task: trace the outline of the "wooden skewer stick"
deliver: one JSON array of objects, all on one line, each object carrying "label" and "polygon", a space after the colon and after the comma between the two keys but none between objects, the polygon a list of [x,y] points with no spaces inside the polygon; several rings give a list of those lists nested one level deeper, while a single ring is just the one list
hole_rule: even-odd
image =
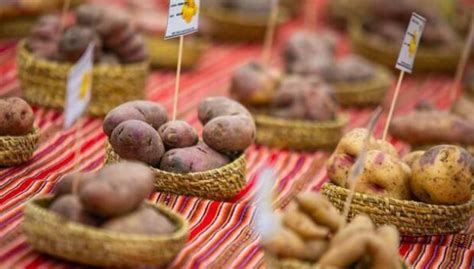
[{"label": "wooden skewer stick", "polygon": [[70,0],[64,0],[64,2],[61,17],[60,25],[60,29],[59,31],[60,33],[63,32],[66,22],[66,17],[70,7]]},{"label": "wooden skewer stick", "polygon": [[274,36],[276,26],[278,17],[279,9],[279,7],[278,0],[274,0],[269,18],[265,35],[265,37],[262,54],[262,63],[264,67],[268,67],[270,62],[272,46],[273,46]]},{"label": "wooden skewer stick", "polygon": [[388,116],[387,121],[386,121],[383,133],[382,140],[386,140],[387,135],[390,124],[396,104],[398,97],[401,85],[404,75],[405,71],[401,71],[399,76],[397,84],[395,90]]},{"label": "wooden skewer stick", "polygon": [[173,107],[173,120],[176,120],[177,114],[177,109],[179,96],[180,80],[181,66],[183,50],[184,37],[182,34],[179,38],[179,44],[178,59],[176,72],[176,76],[175,89]]},{"label": "wooden skewer stick", "polygon": [[459,63],[458,64],[454,80],[451,86],[450,93],[450,97],[451,105],[455,101],[459,87],[460,86],[463,75],[471,50],[473,40],[474,36],[474,11],[471,15],[471,21],[469,33],[466,39],[464,46]]}]

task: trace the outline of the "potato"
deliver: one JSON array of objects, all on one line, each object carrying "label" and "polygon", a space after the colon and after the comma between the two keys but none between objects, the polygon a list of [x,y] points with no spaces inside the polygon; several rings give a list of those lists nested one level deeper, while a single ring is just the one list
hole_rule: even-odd
[{"label": "potato", "polygon": [[352,167],[355,162],[355,158],[347,154],[333,154],[328,161],[327,168],[327,173],[330,180],[337,185],[343,187],[347,187],[347,180]]},{"label": "potato", "polygon": [[370,232],[374,231],[375,227],[373,223],[369,217],[365,215],[356,215],[351,222],[341,229],[335,234],[331,240],[331,246],[336,246],[342,243],[350,237],[356,234],[363,232]]},{"label": "potato", "polygon": [[327,250],[329,245],[328,241],[318,239],[320,240],[313,240],[305,241],[305,250],[302,256],[303,259],[312,262],[317,262],[320,258]]},{"label": "potato", "polygon": [[198,142],[198,135],[195,129],[191,125],[184,121],[178,120],[170,121],[162,125],[158,130],[161,137],[167,149],[188,147],[196,145]]},{"label": "potato", "polygon": [[262,243],[266,250],[280,258],[301,258],[305,257],[306,247],[304,242],[297,234],[290,230],[283,227],[279,233],[274,235],[268,240],[263,240]]},{"label": "potato", "polygon": [[58,48],[60,56],[63,60],[71,62],[77,62],[84,53],[91,42],[94,42],[94,59],[98,60],[100,58],[102,50],[102,41],[92,28],[85,27],[81,26],[73,26],[65,30],[64,34],[60,37]]},{"label": "potato", "polygon": [[122,43],[120,47],[117,48],[117,54],[122,57],[126,57],[141,49],[145,46],[145,42],[143,37],[139,34],[135,34],[130,38]]},{"label": "potato", "polygon": [[162,125],[168,121],[168,114],[166,109],[162,105],[149,101],[143,101],[131,101],[120,105],[111,110],[106,116],[104,120],[103,127],[105,133],[110,137],[112,132],[118,125],[124,121],[129,120],[138,120],[146,122],[150,125],[156,130]]},{"label": "potato", "polygon": [[357,182],[356,181],[355,191],[363,193],[387,197],[391,197],[397,199],[406,200],[411,198],[410,185],[409,181],[410,179],[410,169],[398,159],[380,150],[371,150],[367,152],[367,156],[364,165],[364,169]]},{"label": "potato", "polygon": [[37,57],[45,59],[53,59],[57,57],[58,51],[58,43],[60,36],[60,20],[58,16],[46,15],[47,16],[42,16],[32,28],[29,35],[26,39],[26,47]]},{"label": "potato", "polygon": [[200,102],[198,106],[198,117],[203,126],[213,119],[220,116],[238,115],[247,116],[250,118],[252,117],[249,111],[243,106],[239,103],[226,97],[208,97]]},{"label": "potato", "polygon": [[221,167],[229,163],[230,161],[228,157],[219,153],[204,143],[201,142],[194,146],[185,148],[178,148],[167,151],[163,156],[160,165],[160,169],[166,171],[176,173],[189,173],[206,171]]},{"label": "potato", "polygon": [[84,4],[80,6],[79,6],[76,11],[76,23],[80,25],[92,27],[96,26],[100,21],[102,18],[104,10],[101,6],[90,4]]},{"label": "potato", "polygon": [[398,252],[400,241],[400,235],[397,229],[394,225],[382,225],[377,228],[376,233],[386,244],[389,248],[390,246],[396,255]]},{"label": "potato", "polygon": [[297,194],[296,201],[300,209],[304,212],[308,214],[312,218],[314,222],[327,227],[333,232],[339,230],[345,221],[334,206],[323,196],[319,193],[307,192]]},{"label": "potato", "polygon": [[34,119],[34,115],[32,110],[28,103],[20,98],[16,97],[12,97],[4,99],[0,99],[0,136],[10,135],[14,136],[25,135],[31,132],[33,128]]},{"label": "potato", "polygon": [[314,223],[312,219],[307,215],[299,210],[296,204],[291,204],[287,210],[283,214],[282,221],[285,226],[290,229],[301,237],[305,240],[312,240],[316,239],[320,240],[328,237],[330,233],[329,229],[326,227],[320,226]]},{"label": "potato", "polygon": [[471,190],[473,182],[472,175],[470,170],[471,166],[472,158],[468,152],[460,147],[449,145],[441,145],[428,149],[413,165],[411,184],[411,188],[416,197],[424,202],[435,204],[443,204],[448,205],[465,203],[471,199]]},{"label": "potato", "polygon": [[137,120],[127,120],[118,125],[113,131],[110,139],[110,143],[115,151],[122,159],[135,160],[143,162],[153,166],[157,166],[165,151],[163,143],[157,131],[145,122]]},{"label": "potato", "polygon": [[76,195],[71,194],[67,194],[59,197],[50,205],[49,209],[54,212],[72,221],[87,225],[95,226],[99,224],[100,219],[89,214],[85,211],[79,199]]},{"label": "potato", "polygon": [[113,218],[109,220],[102,225],[102,228],[113,231],[123,233],[137,234],[150,235],[169,234],[173,233],[176,229],[176,227],[168,218],[149,206],[144,205],[137,210],[130,213]]},{"label": "potato", "polygon": [[256,128],[252,118],[240,115],[236,115],[232,116],[221,116],[213,119],[204,126],[203,133],[203,141],[212,148],[222,153],[238,152],[242,152],[250,146],[254,142],[256,134]]},{"label": "potato", "polygon": [[[368,131],[366,128],[355,128],[350,131],[343,136],[340,140],[335,150],[335,153],[344,153],[354,157],[357,157],[362,150],[365,138],[366,138]],[[374,144],[375,140],[372,136],[369,140],[369,145]]]},{"label": "potato", "polygon": [[124,63],[132,63],[144,61],[148,58],[149,54],[148,50],[147,50],[146,46],[144,46],[137,49],[137,50],[130,53],[121,57],[121,61]]},{"label": "potato", "polygon": [[73,189],[74,181],[77,180],[77,187],[76,191],[78,191],[84,186],[92,180],[93,180],[95,176],[95,172],[76,172],[74,173],[67,174],[63,176],[62,176],[56,184],[53,193],[57,196],[59,196],[73,193]]},{"label": "potato", "polygon": [[79,193],[79,197],[85,209],[94,214],[105,217],[111,217],[125,214],[134,210],[139,207],[143,200],[148,197],[153,190],[153,175],[150,169],[143,164],[131,162],[120,162],[118,163],[106,166],[97,172],[95,179],[80,189]]},{"label": "potato", "polygon": [[407,164],[411,169],[413,165],[425,152],[426,151],[414,151],[409,153],[402,158],[402,161]]}]

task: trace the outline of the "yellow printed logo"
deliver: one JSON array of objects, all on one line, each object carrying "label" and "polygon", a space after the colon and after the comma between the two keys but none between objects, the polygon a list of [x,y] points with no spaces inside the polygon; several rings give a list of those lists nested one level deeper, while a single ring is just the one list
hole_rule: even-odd
[{"label": "yellow printed logo", "polygon": [[416,51],[417,45],[417,32],[415,31],[412,36],[412,37],[408,46],[408,51],[409,57],[414,57]]},{"label": "yellow printed logo", "polygon": [[198,8],[194,0],[185,0],[185,2],[182,9],[182,16],[183,20],[187,23],[190,23],[195,15],[197,14],[198,10]]},{"label": "yellow printed logo", "polygon": [[84,100],[90,87],[91,81],[91,77],[92,73],[91,70],[88,70],[88,71],[84,73],[80,87],[79,96],[80,100]]}]

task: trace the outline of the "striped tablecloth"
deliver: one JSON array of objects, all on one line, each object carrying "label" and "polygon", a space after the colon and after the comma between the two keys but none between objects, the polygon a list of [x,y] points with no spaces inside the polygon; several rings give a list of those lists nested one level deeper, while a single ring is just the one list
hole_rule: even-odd
[{"label": "striped tablecloth", "polygon": [[[255,145],[247,151],[248,167],[247,184],[241,192],[229,202],[219,202],[159,193],[155,193],[150,197],[151,201],[163,203],[184,215],[190,223],[190,237],[185,247],[173,263],[170,268],[264,268],[263,254],[259,246],[258,238],[252,231],[254,208],[250,202],[255,193],[255,181],[262,167],[273,166],[277,174],[275,189],[277,206],[284,206],[301,190],[318,190],[327,179],[324,164],[328,156],[326,152],[304,153],[277,150]],[[86,268],[36,252],[27,244],[21,231],[22,209],[27,201],[36,196],[49,193],[60,176],[78,169],[84,171],[98,169],[103,165],[105,136],[101,128],[102,120],[88,117],[83,118],[69,130],[62,130],[63,115],[59,112],[35,107],[36,123],[42,130],[41,144],[32,160],[20,166],[0,169],[0,268]],[[200,128],[195,109],[198,101],[207,96],[225,95],[232,69],[260,55],[259,47],[252,45],[215,45],[208,51],[197,69],[183,74],[179,107],[179,117]],[[416,268],[474,268],[474,244],[472,235],[462,233],[455,235],[428,237],[404,237],[400,249],[401,256]],[[404,80],[396,112],[400,114],[409,112],[419,100],[429,100],[441,107],[447,106],[450,77],[433,75],[414,79],[409,76]],[[15,42],[2,42],[0,46],[0,96],[19,95],[15,57]],[[147,85],[148,99],[162,103],[171,111],[174,83],[174,72],[152,72]],[[280,30],[274,54],[275,65],[279,65],[278,54],[282,43],[290,33],[300,26],[300,22],[290,22]],[[371,109],[346,111],[351,117],[349,128],[364,125],[370,115]],[[80,135],[80,158],[75,158],[75,131]],[[339,53],[348,52],[347,43],[342,35]],[[402,153],[409,149],[399,141],[391,140]],[[384,121],[383,117],[376,132],[380,135]]]}]

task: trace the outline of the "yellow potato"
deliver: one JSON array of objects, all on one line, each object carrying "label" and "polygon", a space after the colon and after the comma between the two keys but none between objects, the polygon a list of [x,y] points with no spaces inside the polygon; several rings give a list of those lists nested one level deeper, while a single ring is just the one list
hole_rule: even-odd
[{"label": "yellow potato", "polygon": [[313,221],[321,225],[328,227],[331,231],[335,232],[341,227],[344,222],[344,220],[337,210],[322,194],[313,192],[304,192],[306,193],[301,193],[296,196],[296,200],[300,209],[311,217]]},{"label": "yellow potato", "polygon": [[331,246],[335,246],[343,242],[355,234],[357,234],[361,232],[367,232],[374,231],[375,227],[371,220],[368,216],[364,215],[357,215],[350,223],[338,231],[331,240]]},{"label": "yellow potato", "polygon": [[301,258],[305,251],[306,246],[303,240],[295,233],[289,229],[282,227],[281,232],[273,236],[270,240],[263,240],[262,243],[265,249],[271,253],[279,257],[284,258]]},{"label": "yellow potato", "polygon": [[426,151],[414,151],[409,153],[402,158],[402,161],[407,164],[410,168],[413,166],[414,162],[418,160],[425,152]]},{"label": "yellow potato", "polygon": [[289,208],[284,212],[282,217],[282,221],[285,226],[290,229],[296,233],[305,240],[318,239],[323,239],[328,237],[330,232],[327,227],[320,226],[314,223],[312,219],[306,214],[300,211],[295,204],[290,204]]}]

